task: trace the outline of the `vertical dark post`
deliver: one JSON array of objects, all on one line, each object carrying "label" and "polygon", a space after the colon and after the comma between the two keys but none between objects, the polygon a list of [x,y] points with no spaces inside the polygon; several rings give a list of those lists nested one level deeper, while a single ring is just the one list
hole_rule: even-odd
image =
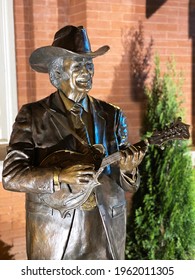
[{"label": "vertical dark post", "polygon": [[[195,121],[195,0],[190,0],[189,3],[189,38],[191,38],[192,42],[192,122],[194,125]],[[192,137],[193,145],[195,142],[195,129],[193,129],[192,133]]]}]

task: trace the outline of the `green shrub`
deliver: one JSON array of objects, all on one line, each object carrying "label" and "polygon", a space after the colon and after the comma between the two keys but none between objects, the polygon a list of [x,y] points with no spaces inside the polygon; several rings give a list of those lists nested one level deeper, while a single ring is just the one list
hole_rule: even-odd
[{"label": "green shrub", "polygon": [[[140,188],[133,198],[132,210],[128,219],[127,232],[126,257],[128,259],[195,259],[195,174],[193,171],[191,158],[188,146],[190,141],[180,141],[176,140],[166,144],[164,150],[154,146],[150,146],[146,155],[140,167],[141,181]],[[182,83],[183,79],[181,75],[176,73],[173,61],[169,62],[165,73],[161,75],[159,57],[155,58],[155,70],[150,89],[146,89],[147,101],[147,106],[146,113],[144,117],[143,126],[145,133],[144,138],[147,134],[146,131],[161,130],[166,125],[178,117],[182,115],[181,105]]]}]

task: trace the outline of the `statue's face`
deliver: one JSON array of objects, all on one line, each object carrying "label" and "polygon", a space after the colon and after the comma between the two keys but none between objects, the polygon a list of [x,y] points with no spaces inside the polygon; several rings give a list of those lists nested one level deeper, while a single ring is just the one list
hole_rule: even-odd
[{"label": "statue's face", "polygon": [[70,99],[76,102],[78,102],[83,99],[90,90],[92,87],[92,80],[94,73],[94,66],[92,60],[93,59],[85,58],[69,58],[64,60],[62,69],[62,73],[59,74],[59,86],[58,88]]}]

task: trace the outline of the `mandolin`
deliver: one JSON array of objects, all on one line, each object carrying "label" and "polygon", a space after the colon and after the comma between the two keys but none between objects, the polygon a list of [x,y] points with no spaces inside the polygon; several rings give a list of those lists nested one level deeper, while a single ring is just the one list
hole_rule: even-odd
[{"label": "mandolin", "polygon": [[[66,214],[66,212],[71,210],[82,206],[87,200],[95,187],[99,186],[98,178],[105,168],[107,166],[115,163],[120,161],[123,149],[105,157],[104,154],[104,146],[100,144],[96,144],[91,147],[87,153],[83,154],[72,151],[66,150],[60,150],[53,153],[49,155],[42,161],[40,166],[45,167],[49,167],[54,166],[60,168],[64,168],[69,167],[76,164],[94,164],[96,172],[96,174],[94,182],[88,184],[86,190],[75,194],[70,192],[63,200],[61,197],[57,198],[53,198],[52,194],[44,194],[40,195],[40,199],[47,205],[55,209],[59,210],[63,218]],[[176,119],[178,120],[166,127],[161,131],[155,130],[151,136],[133,145],[135,147],[139,150],[143,149],[150,145],[156,145],[162,148],[164,143],[170,140],[185,140],[190,139],[189,126],[181,121],[181,118]],[[65,186],[66,184],[61,183],[61,189],[66,188]]]}]

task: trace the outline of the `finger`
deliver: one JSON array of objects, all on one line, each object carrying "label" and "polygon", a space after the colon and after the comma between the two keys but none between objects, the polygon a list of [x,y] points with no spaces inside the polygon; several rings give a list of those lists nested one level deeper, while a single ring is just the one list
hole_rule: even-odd
[{"label": "finger", "polygon": [[125,163],[130,162],[128,161],[133,161],[136,153],[130,149],[129,151],[129,149],[125,151],[126,157]]},{"label": "finger", "polygon": [[95,176],[95,172],[93,171],[78,171],[76,175],[78,177],[83,176],[87,176],[88,175],[92,177]]},{"label": "finger", "polygon": [[74,168],[76,170],[94,170],[95,166],[92,164],[82,164],[84,165],[78,164],[80,165],[75,165]]},{"label": "finger", "polygon": [[143,159],[145,155],[145,152],[141,151],[140,150],[139,157],[139,162],[140,164]]},{"label": "finger", "polygon": [[84,179],[82,178],[93,179],[94,178],[94,174],[90,174],[86,173],[87,174],[81,174],[79,175],[78,173],[77,178],[79,178]]},{"label": "finger", "polygon": [[76,184],[79,185],[85,185],[86,183],[86,181],[84,181],[79,178],[76,180]]},{"label": "finger", "polygon": [[140,152],[142,156],[143,153],[143,157],[144,156],[148,149],[148,146],[147,145],[142,147],[137,147],[136,149],[136,147],[132,145],[132,146],[129,147],[131,150],[136,152],[136,150],[139,154]]},{"label": "finger", "polygon": [[126,159],[126,155],[124,151],[121,151],[121,156],[120,163],[123,164],[124,164]]},{"label": "finger", "polygon": [[132,160],[133,164],[135,164],[139,162],[139,154],[137,153],[135,154],[134,155]]},{"label": "finger", "polygon": [[85,184],[83,183],[88,184],[91,180],[92,182],[93,178],[89,176],[85,176],[83,177],[79,177],[79,183],[83,184],[81,183]]},{"label": "finger", "polygon": [[131,145],[128,149],[133,155],[139,152],[138,151],[138,150],[135,146]]}]

